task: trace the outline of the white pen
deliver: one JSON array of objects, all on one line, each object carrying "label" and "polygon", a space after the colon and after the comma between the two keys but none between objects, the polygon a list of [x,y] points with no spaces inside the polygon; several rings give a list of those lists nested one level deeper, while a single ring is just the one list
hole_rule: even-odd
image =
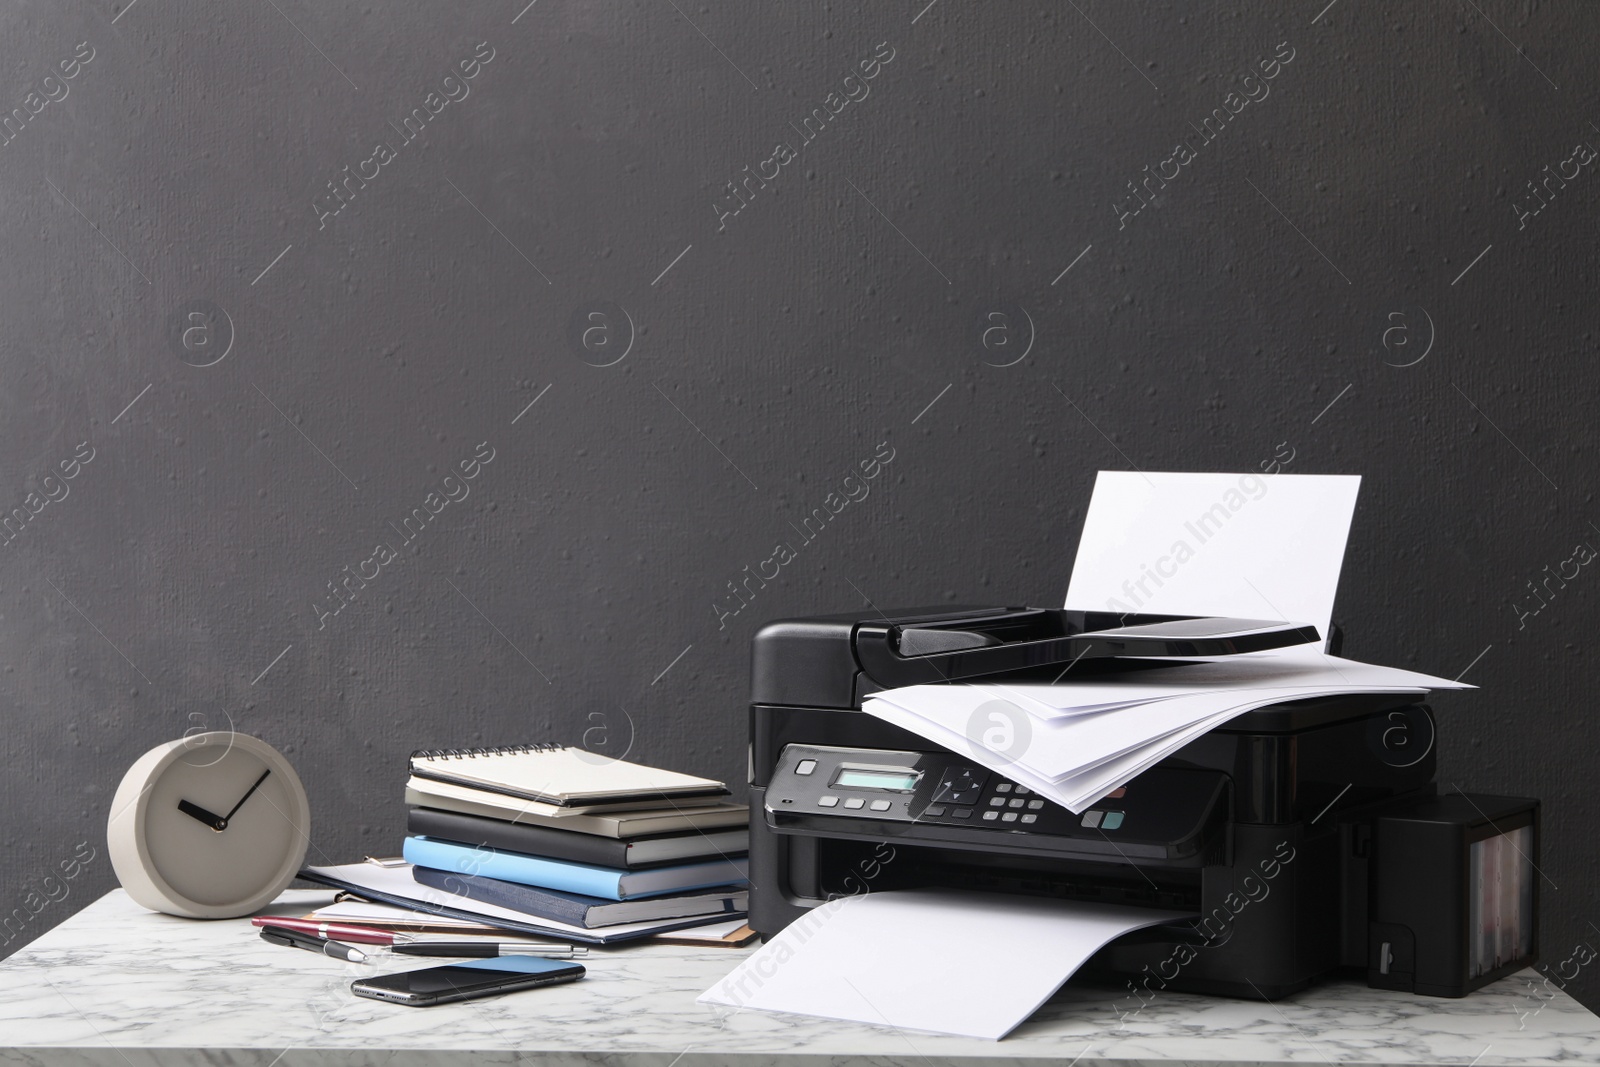
[{"label": "white pen", "polygon": [[548,958],[569,958],[587,954],[587,947],[568,945],[532,945],[500,942],[412,940],[403,942],[397,939],[390,950],[396,953],[421,956],[450,957],[491,957],[526,955]]}]

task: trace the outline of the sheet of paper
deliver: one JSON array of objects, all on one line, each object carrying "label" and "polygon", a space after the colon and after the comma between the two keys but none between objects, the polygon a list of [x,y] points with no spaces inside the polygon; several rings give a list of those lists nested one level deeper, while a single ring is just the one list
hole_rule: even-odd
[{"label": "sheet of paper", "polygon": [[[869,698],[863,710],[878,716],[883,703],[892,704],[920,720],[942,727],[946,737],[959,739],[960,749],[976,755],[991,748],[1008,763],[1021,763],[1046,779],[1057,780],[1096,766],[1131,751],[1143,749],[1195,723],[1248,706],[1318,694],[1323,690],[1293,688],[1243,691],[1199,692],[1094,714],[1074,716],[1032,724],[1020,721],[1027,714],[1019,704],[974,697],[969,704],[923,701],[918,706],[908,707],[903,692]],[[989,687],[959,687],[968,692]]]},{"label": "sheet of paper", "polygon": [[1238,713],[1229,711],[1200,721],[1143,749],[1136,750],[1074,776],[1049,783],[1051,788],[1066,799],[1069,810],[1080,813],[1091,807],[1112,791],[1128,784],[1145,770],[1217,726],[1222,725]]},{"label": "sheet of paper", "polygon": [[880,692],[874,697],[889,700],[918,713],[935,716],[972,715],[987,700],[1011,701],[1041,720],[1090,714],[1200,693],[1239,692],[1266,688],[1350,692],[1423,692],[1435,689],[1471,689],[1472,685],[1410,671],[1333,657],[1306,646],[1296,651],[1269,657],[1240,656],[1113,675],[1099,675],[1088,681],[1063,681],[1056,683],[977,683],[966,685],[918,685]]},{"label": "sheet of paper", "polygon": [[789,1013],[901,1028],[999,1040],[1031,1014],[1100,947],[1126,932],[1185,917],[1182,913],[1034,898],[937,890],[879,891],[835,900],[802,916],[699,998],[699,1002],[738,1008]]},{"label": "sheet of paper", "polygon": [[1217,615],[1311,623],[1327,638],[1360,476],[1102,472],[1096,480],[1065,603],[1067,609],[1193,615]]},{"label": "sheet of paper", "polygon": [[1425,692],[1431,690],[1476,688],[1469,684],[1406,670],[1330,656],[1310,645],[1269,655],[1221,657],[1202,662],[1185,662],[1152,670],[1097,677],[1086,682],[991,684],[989,688],[1031,710],[1040,709],[1044,718],[1055,718],[1196,693],[1299,688],[1347,692]]},{"label": "sheet of paper", "polygon": [[[1050,721],[1038,721],[1014,703],[997,702],[987,686],[923,686],[877,693],[862,704],[865,712],[963,755],[1079,814],[1106,794],[1208,730],[1251,710],[1285,701],[1348,692],[1341,687],[1305,687],[1193,692],[1165,700]],[[1402,697],[1424,693],[1422,689],[1382,690]],[[915,690],[921,699],[912,702],[906,697]]]},{"label": "sheet of paper", "polygon": [[[923,736],[936,744],[971,757],[975,762],[1031,789],[1041,797],[1079,814],[1107,792],[1126,782],[1119,782],[1080,802],[1077,778],[1063,785],[1036,773],[1026,764],[980,745],[970,745],[963,736],[946,730],[936,724],[918,718],[887,702],[878,702],[863,709],[887,722]],[[1086,772],[1081,781],[1088,781],[1093,772]]]},{"label": "sheet of paper", "polygon": [[692,940],[703,941],[720,941],[747,926],[747,920],[742,917],[727,922],[675,931],[654,936],[661,938],[668,938],[680,941]]},{"label": "sheet of paper", "polygon": [[312,913],[316,918],[331,922],[347,922],[400,927],[424,925],[434,927],[458,929],[465,931],[489,933],[498,928],[467,920],[404,909],[394,906],[347,899],[316,910]]},{"label": "sheet of paper", "polygon": [[[1198,658],[1180,661],[1147,675],[1153,684],[1192,688],[1247,688],[1256,685],[1339,685],[1354,689],[1370,687],[1418,687],[1428,689],[1472,689],[1472,684],[1393,667],[1362,662],[1323,653],[1314,646],[1305,645],[1253,654]],[[1108,678],[1108,684],[1139,684],[1142,671]]]}]

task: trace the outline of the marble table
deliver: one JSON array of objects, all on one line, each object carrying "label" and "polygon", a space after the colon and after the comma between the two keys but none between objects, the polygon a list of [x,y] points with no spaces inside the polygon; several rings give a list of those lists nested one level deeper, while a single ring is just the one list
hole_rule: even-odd
[{"label": "marble table", "polygon": [[[803,1063],[815,1067],[894,1064],[1119,1067],[1168,1064],[1258,1067],[1271,1064],[1530,1065],[1600,1063],[1600,1020],[1564,994],[1529,995],[1527,972],[1459,1001],[1375,991],[1353,982],[1332,982],[1273,1005],[1163,992],[1136,1014],[1120,1015],[1115,990],[1070,984],[1009,1038],[996,1042],[909,1033],[816,1019],[701,1007],[694,999],[751,951],[657,945],[591,951],[586,980],[487,1000],[416,1009],[353,997],[348,982],[375,969],[264,944],[247,921],[198,922],[147,913],[117,889],[0,964],[0,1063],[142,1067],[197,1064],[303,1067],[338,1064],[402,1067],[443,1064],[627,1065],[631,1067],[724,1067]],[[270,910],[298,915],[331,899],[322,891],[290,890]]]}]

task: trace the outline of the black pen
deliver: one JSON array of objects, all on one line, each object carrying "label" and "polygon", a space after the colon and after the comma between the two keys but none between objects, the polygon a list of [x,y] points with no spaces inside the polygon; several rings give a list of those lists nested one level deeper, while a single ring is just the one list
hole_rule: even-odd
[{"label": "black pen", "polygon": [[350,962],[361,963],[367,961],[367,954],[349,945],[337,941],[321,938],[282,928],[263,927],[260,931],[261,938],[273,944],[303,949]]}]

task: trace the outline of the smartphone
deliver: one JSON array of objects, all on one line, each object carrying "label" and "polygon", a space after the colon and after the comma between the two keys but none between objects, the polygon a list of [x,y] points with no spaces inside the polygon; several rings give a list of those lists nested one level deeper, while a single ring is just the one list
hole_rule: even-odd
[{"label": "smartphone", "polygon": [[586,975],[586,967],[573,962],[532,956],[512,955],[409,971],[353,981],[351,988],[355,995],[419,1007],[496,995],[519,990],[574,981]]}]

